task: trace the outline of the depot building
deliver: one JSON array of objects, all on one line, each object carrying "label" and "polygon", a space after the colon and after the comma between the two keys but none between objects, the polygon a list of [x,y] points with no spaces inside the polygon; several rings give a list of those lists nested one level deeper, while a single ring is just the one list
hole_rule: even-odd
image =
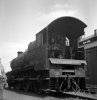
[{"label": "depot building", "polygon": [[79,43],[79,47],[84,47],[85,51],[85,58],[87,62],[87,67],[86,76],[86,80],[87,84],[89,84],[93,86],[96,86],[97,88],[97,29],[95,30],[94,31],[94,35],[93,35],[81,40]]}]

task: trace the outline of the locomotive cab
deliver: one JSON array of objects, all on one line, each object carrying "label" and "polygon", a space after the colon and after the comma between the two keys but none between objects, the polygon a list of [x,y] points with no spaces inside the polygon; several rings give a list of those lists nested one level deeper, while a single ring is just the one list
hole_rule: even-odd
[{"label": "locomotive cab", "polygon": [[48,62],[49,69],[50,77],[50,86],[51,90],[55,90],[62,91],[66,90],[67,91],[74,91],[81,90],[86,88],[85,83],[85,73],[86,65],[87,65],[85,60],[84,53],[84,48],[78,48],[78,42],[82,35],[84,35],[84,28],[87,27],[83,23],[76,19],[72,20],[74,19],[70,18],[71,17],[67,18],[63,21],[62,19],[58,19],[57,22],[55,20],[53,23],[52,22],[48,28],[47,26],[47,46],[48,54],[47,52]]}]

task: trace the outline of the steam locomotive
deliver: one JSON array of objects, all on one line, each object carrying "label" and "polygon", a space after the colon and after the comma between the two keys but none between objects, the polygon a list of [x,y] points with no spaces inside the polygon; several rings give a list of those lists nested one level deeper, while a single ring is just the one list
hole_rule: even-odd
[{"label": "steam locomotive", "polygon": [[84,89],[86,89],[85,72],[86,66],[87,64],[85,60],[84,52],[84,48],[79,48],[78,43],[79,39],[84,35],[84,28],[88,26],[87,25],[78,19],[73,17],[65,16],[67,17],[62,17],[55,20],[42,30],[38,33],[36,35],[36,40],[32,42],[30,42],[26,51],[24,52],[17,52],[20,54],[16,58],[12,60],[10,66],[11,64],[12,71],[8,72],[7,75],[7,80],[9,88],[13,87],[16,89],[23,89],[24,91],[28,91],[30,90],[35,92],[40,93],[43,91],[53,91],[57,92],[68,91],[76,91]]}]

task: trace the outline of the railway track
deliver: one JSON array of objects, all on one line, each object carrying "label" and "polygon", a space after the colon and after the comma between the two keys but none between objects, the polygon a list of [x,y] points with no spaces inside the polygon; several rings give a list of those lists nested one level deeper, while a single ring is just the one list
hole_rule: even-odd
[{"label": "railway track", "polygon": [[[97,94],[93,94],[84,92],[61,92],[62,95],[64,95],[64,97],[77,98],[88,100],[97,100]],[[54,90],[45,90],[45,92],[51,93],[49,92],[56,93],[56,91]]]},{"label": "railway track", "polygon": [[91,93],[78,92],[64,92],[62,93],[71,97],[77,97],[82,99],[93,100],[97,100],[97,95],[89,94]]}]

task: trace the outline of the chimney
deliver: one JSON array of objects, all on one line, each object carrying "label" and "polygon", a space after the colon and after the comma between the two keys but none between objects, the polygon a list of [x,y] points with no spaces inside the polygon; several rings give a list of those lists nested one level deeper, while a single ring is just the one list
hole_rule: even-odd
[{"label": "chimney", "polygon": [[18,56],[22,54],[24,52],[21,51],[19,51],[17,52]]},{"label": "chimney", "polygon": [[97,29],[95,29],[94,32],[94,36],[97,36]]}]

